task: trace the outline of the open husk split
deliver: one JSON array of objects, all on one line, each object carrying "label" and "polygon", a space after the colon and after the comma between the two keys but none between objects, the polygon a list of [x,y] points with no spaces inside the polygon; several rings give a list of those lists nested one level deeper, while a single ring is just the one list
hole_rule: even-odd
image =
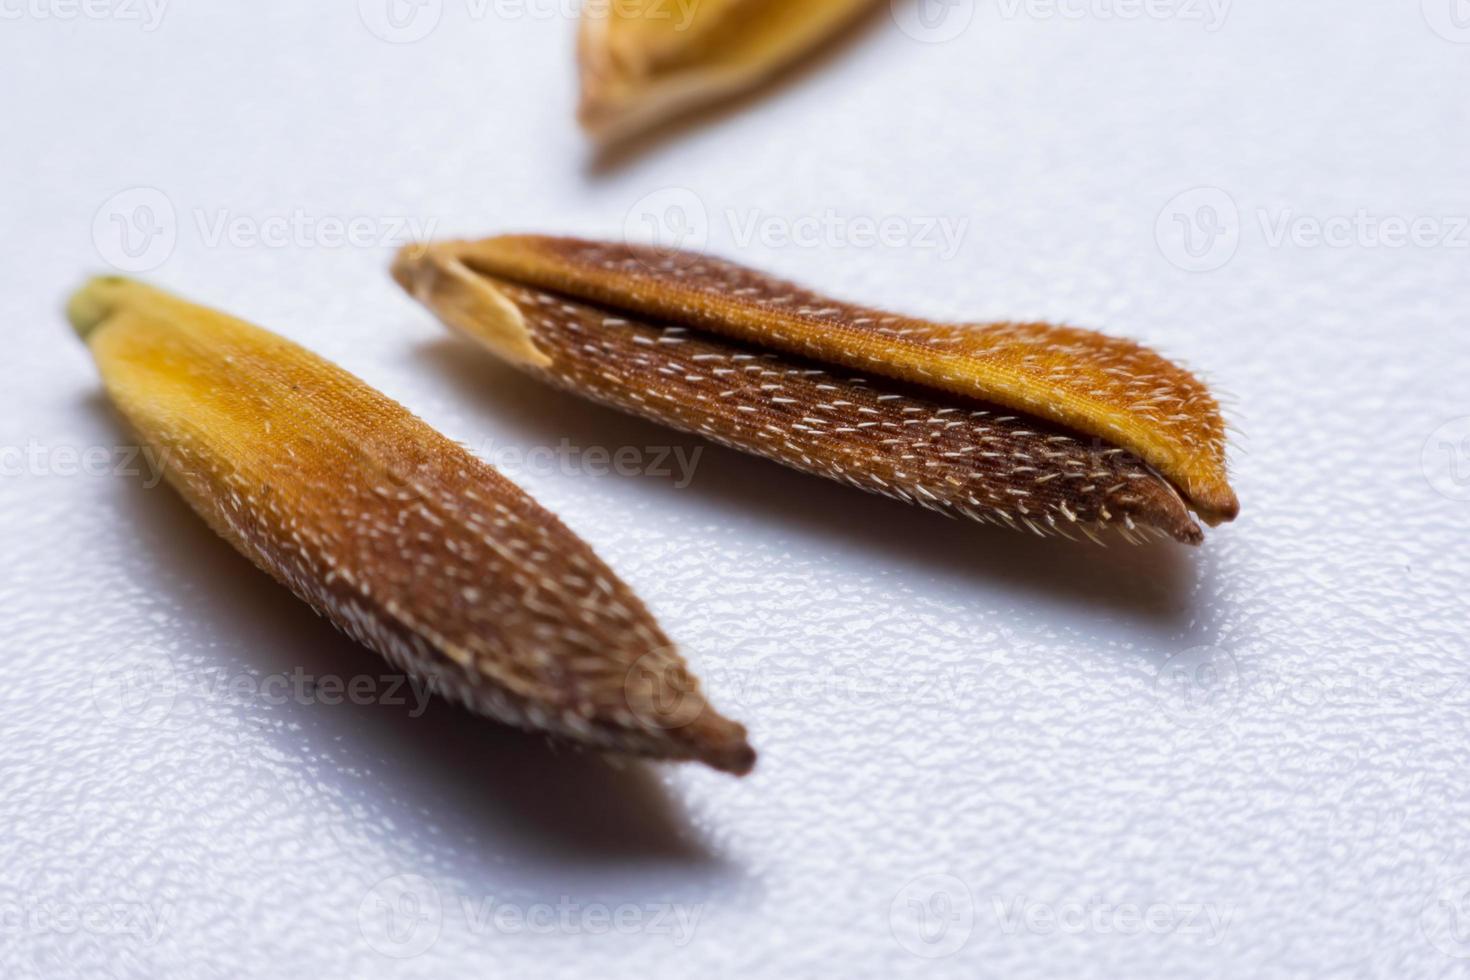
[{"label": "open husk split", "polygon": [[835,301],[730,262],[678,250],[519,234],[480,241],[415,244],[400,251],[393,273],[402,286],[450,325],[532,375],[596,401],[794,467],[956,516],[1046,534],[1097,536],[1104,529],[1135,539],[1159,535],[1194,544],[1203,537],[1190,511],[1211,525],[1232,519],[1239,509],[1225,470],[1225,425],[1215,399],[1196,377],[1140,344],[1081,329],[1034,323],[952,324],[924,321]]}]

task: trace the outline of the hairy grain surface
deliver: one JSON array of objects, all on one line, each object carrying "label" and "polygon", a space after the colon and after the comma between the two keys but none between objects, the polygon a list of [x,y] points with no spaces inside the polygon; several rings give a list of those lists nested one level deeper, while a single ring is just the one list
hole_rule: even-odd
[{"label": "hairy grain surface", "polygon": [[[915,360],[911,370],[894,368],[916,351],[932,360],[934,349],[965,345],[983,349],[970,330],[992,338],[992,344],[960,362],[989,370],[1012,359],[1026,364],[1035,400],[1065,401],[1069,385],[1084,375],[1101,375],[1114,387],[1130,384],[1110,358],[1168,363],[1144,348],[1083,331],[1049,327],[1049,345],[1024,326],[958,327],[911,321],[832,301],[727,262],[684,253],[525,236],[409,247],[401,253],[393,271],[403,286],[453,326],[529,373],[603,403],[805,471],[960,517],[1045,534],[1096,536],[1098,528],[1116,529],[1131,540],[1160,533],[1191,544],[1203,538],[1189,505],[1211,520],[1222,514],[1186,497],[1134,446],[1070,426],[1057,416],[1020,410],[937,384],[927,361]],[[1156,433],[1167,429],[1163,395],[1129,414],[1129,425]],[[1050,368],[1034,363],[1014,346],[1044,346]],[[852,376],[859,363],[874,367],[872,380]],[[1170,364],[1171,371],[1185,388],[1198,383]],[[1211,407],[1196,425],[1212,430]],[[1165,376],[1154,387],[1168,388],[1177,382]]]},{"label": "hairy grain surface", "polygon": [[1129,452],[1064,433],[1042,422],[994,408],[957,407],[824,369],[816,364],[753,349],[683,327],[638,323],[547,293],[500,282],[495,285],[522,311],[538,349],[550,357],[550,365],[526,369],[559,387],[725,445],[755,453],[800,470],[948,514],[1042,534],[1089,535],[1102,526],[1117,526],[1123,533],[1161,531],[1190,542],[1201,535],[1178,495]]},{"label": "hairy grain surface", "polygon": [[694,327],[756,346],[1012,408],[1132,451],[1177,485],[1200,515],[1211,523],[1232,519],[1239,507],[1225,473],[1225,424],[1216,400],[1197,378],[1143,345],[1091,331],[1039,323],[954,324],[929,322],[837,301],[728,261],[688,252],[547,236],[506,236],[454,246],[460,262],[476,271],[563,294],[659,322]]},{"label": "hairy grain surface", "polygon": [[216,532],[349,635],[444,694],[500,721],[604,747],[664,758],[697,758],[728,771],[746,772],[754,760],[741,727],[709,709],[673,646],[635,595],[574,533],[499,473],[351,375],[280,336],[135,283],[102,279],[78,294],[72,308],[115,404],[146,444],[164,459],[166,477]]}]

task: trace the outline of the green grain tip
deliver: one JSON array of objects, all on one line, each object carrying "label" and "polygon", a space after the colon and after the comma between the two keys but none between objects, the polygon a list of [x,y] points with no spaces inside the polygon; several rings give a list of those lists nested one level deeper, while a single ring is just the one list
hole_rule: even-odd
[{"label": "green grain tip", "polygon": [[66,309],[67,318],[76,332],[85,343],[94,330],[114,312],[118,304],[119,295],[123,289],[134,284],[133,280],[119,276],[98,276],[91,279],[70,296]]}]

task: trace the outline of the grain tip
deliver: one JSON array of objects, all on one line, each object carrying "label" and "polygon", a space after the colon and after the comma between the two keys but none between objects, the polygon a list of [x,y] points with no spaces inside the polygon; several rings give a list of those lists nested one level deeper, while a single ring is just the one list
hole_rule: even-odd
[{"label": "grain tip", "polygon": [[87,342],[95,329],[114,312],[119,302],[119,292],[133,281],[119,276],[97,276],[90,279],[73,293],[66,304],[66,316],[72,327],[83,342]]},{"label": "grain tip", "polygon": [[1240,506],[1239,501],[1233,490],[1226,485],[1221,484],[1218,488],[1213,488],[1208,492],[1195,495],[1193,503],[1200,518],[1213,527],[1235,520],[1239,516]]},{"label": "grain tip", "polygon": [[717,770],[739,776],[745,776],[753,770],[758,755],[747,741],[746,729],[741,725],[708,711],[705,716],[687,730],[695,758]]},{"label": "grain tip", "polygon": [[429,246],[423,243],[410,243],[401,247],[395,255],[390,268],[392,277],[398,285],[411,295],[416,295],[415,285],[420,274],[423,261],[429,250]]}]

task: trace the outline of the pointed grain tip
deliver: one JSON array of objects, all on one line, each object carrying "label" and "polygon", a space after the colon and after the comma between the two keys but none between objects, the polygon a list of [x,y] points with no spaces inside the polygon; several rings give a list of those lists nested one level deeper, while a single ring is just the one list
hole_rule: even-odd
[{"label": "pointed grain tip", "polygon": [[1203,530],[1180,500],[1180,508],[1156,515],[1155,526],[1180,543],[1192,546],[1202,545],[1204,540]]},{"label": "pointed grain tip", "polygon": [[393,278],[409,295],[415,295],[414,285],[416,281],[420,264],[427,252],[428,246],[422,243],[411,243],[401,247],[395,255],[390,270]]},{"label": "pointed grain tip", "polygon": [[1194,519],[1185,497],[1177,487],[1155,474],[1155,479],[1136,482],[1110,496],[1109,507],[1144,526],[1153,528],[1184,544],[1194,546],[1202,544],[1204,539],[1203,530]]},{"label": "pointed grain tip", "polygon": [[716,769],[733,775],[742,777],[747,775],[753,770],[757,757],[756,751],[746,743],[718,755],[706,757],[705,761]]},{"label": "pointed grain tip", "polygon": [[95,329],[113,313],[118,304],[120,291],[134,282],[128,278],[118,276],[98,276],[91,279],[71,295],[66,306],[66,315],[71,325],[81,339],[86,342]]},{"label": "pointed grain tip", "polygon": [[745,727],[719,716],[714,716],[705,724],[695,724],[690,732],[696,758],[717,770],[739,776],[745,776],[753,770],[757,757],[755,750],[748,744]]},{"label": "pointed grain tip", "polygon": [[1230,488],[1225,487],[1216,492],[1199,496],[1193,501],[1201,519],[1212,527],[1235,520],[1239,514],[1240,506],[1237,496]]}]

